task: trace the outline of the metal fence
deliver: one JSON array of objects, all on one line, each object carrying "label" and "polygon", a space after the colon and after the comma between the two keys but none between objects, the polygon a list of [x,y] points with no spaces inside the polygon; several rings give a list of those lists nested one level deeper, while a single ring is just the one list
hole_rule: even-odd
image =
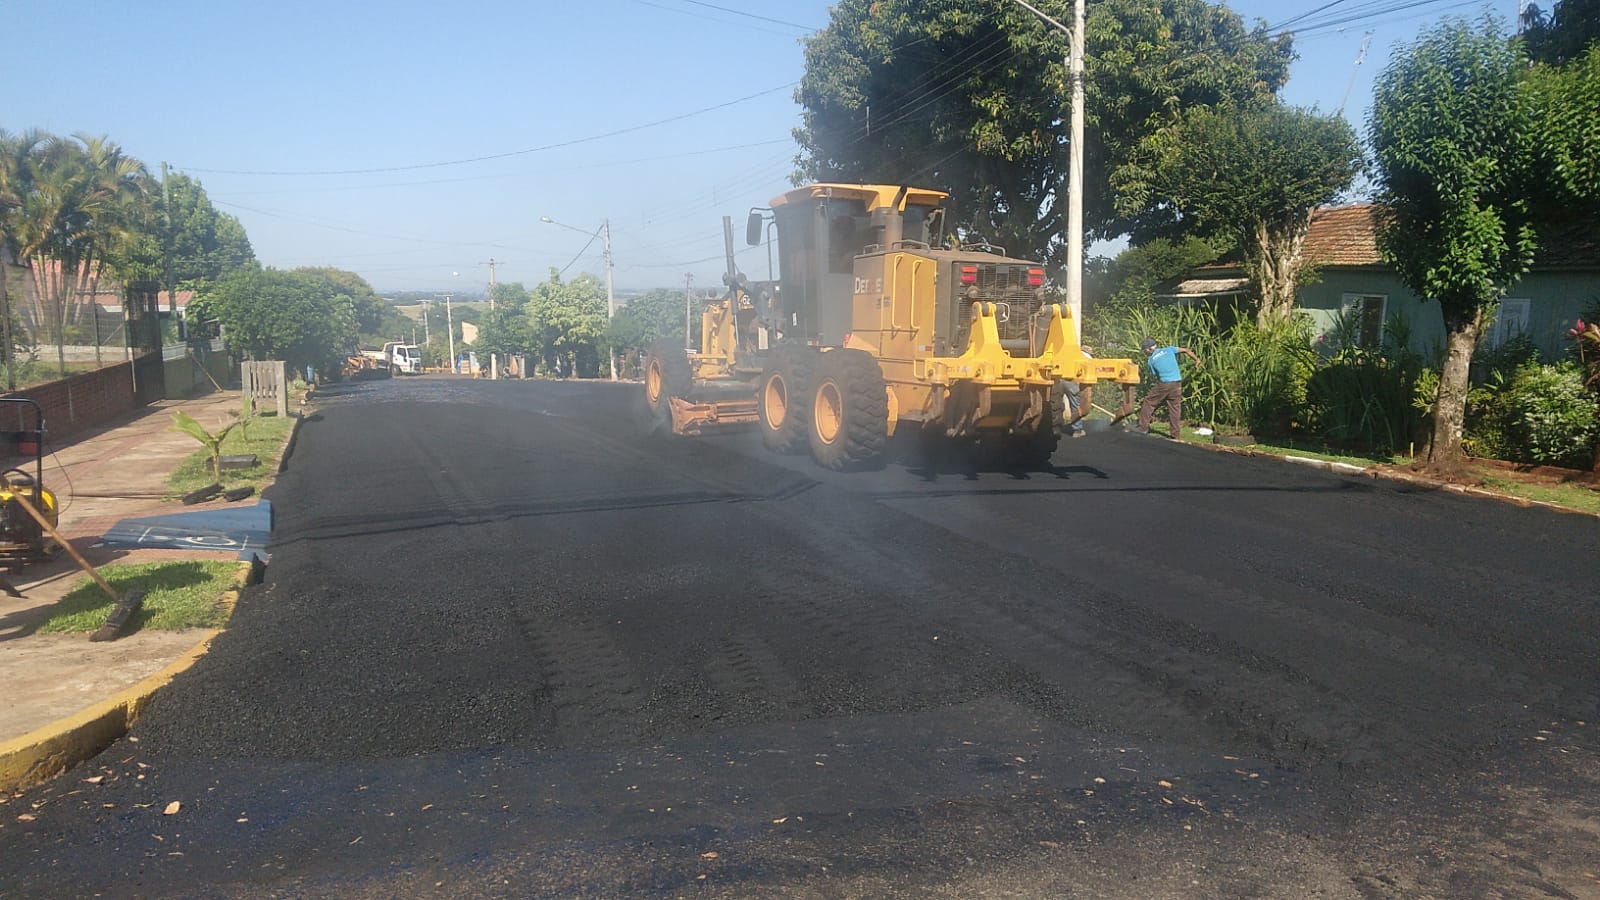
[{"label": "metal fence", "polygon": [[[42,280],[30,268],[5,265],[7,309],[0,309],[0,328],[9,320],[10,344],[0,356],[3,379],[0,389],[12,390],[126,362],[176,339],[176,326],[161,320],[156,305],[157,296],[152,285],[124,286],[113,281],[91,281],[68,290],[39,288]],[[0,332],[0,349],[7,343]]]}]

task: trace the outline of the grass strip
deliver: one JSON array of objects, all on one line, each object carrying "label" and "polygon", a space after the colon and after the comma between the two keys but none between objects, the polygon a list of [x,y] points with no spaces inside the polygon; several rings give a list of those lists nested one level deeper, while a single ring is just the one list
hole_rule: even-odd
[{"label": "grass strip", "polygon": [[[147,592],[143,605],[127,627],[128,632],[146,628],[165,630],[221,626],[228,616],[222,600],[227,592],[240,586],[238,561],[177,561],[134,564],[110,565],[99,568],[100,573],[120,595],[139,589]],[[52,615],[38,630],[44,633],[90,632],[103,625],[114,604],[90,578],[85,577],[58,602]]]},{"label": "grass strip", "polygon": [[[248,469],[222,471],[222,483],[225,488],[252,486],[258,490],[275,476],[277,460],[296,420],[293,416],[268,415],[253,419],[244,434],[237,426],[228,433],[221,446],[223,455],[256,454],[258,464]],[[206,450],[198,449],[169,476],[167,483],[167,499],[176,498],[213,483],[210,456]]]}]

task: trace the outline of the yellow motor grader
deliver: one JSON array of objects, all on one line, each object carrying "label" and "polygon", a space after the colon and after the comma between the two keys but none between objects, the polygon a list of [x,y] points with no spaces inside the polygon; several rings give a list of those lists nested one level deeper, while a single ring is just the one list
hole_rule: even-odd
[{"label": "yellow motor grader", "polygon": [[1058,383],[1080,384],[1079,417],[1091,408],[1093,385],[1107,379],[1123,386],[1122,416],[1130,411],[1140,368],[1130,359],[1090,359],[1079,347],[1077,324],[1064,304],[1047,302],[1042,264],[1010,257],[992,247],[947,249],[942,244],[945,192],[896,185],[812,184],[775,197],[769,210],[752,210],[745,235],[752,247],[760,244],[770,222],[777,231],[778,278],[752,283],[734,265],[731,221],[724,218],[727,294],[707,304],[701,316],[699,353],[663,343],[651,348],[645,364],[645,397],[656,420],[683,435],[729,426],[758,424],[766,447],[777,452],[808,452],[819,465],[836,471],[869,463],[882,453],[889,437],[911,426],[927,437],[997,444],[1015,465],[1044,466],[1056,448],[1062,415]]}]

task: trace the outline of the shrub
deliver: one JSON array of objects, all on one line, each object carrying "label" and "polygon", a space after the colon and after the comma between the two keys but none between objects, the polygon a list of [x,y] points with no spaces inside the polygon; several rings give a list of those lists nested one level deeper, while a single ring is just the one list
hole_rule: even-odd
[{"label": "shrub", "polygon": [[1600,405],[1584,385],[1585,372],[1571,362],[1554,365],[1524,364],[1509,378],[1492,379],[1470,394],[1468,431],[1471,452],[1516,462],[1585,467],[1590,463],[1596,439],[1600,439]]}]

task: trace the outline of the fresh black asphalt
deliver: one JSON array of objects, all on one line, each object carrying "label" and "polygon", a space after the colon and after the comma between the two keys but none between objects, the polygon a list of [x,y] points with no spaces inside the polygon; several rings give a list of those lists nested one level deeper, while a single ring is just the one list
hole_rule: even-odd
[{"label": "fresh black asphalt", "polygon": [[878,470],[838,474],[762,451],[753,433],[678,440],[643,428],[636,385],[412,379],[325,389],[270,497],[278,514],[270,567],[203,660],[160,694],[132,734],[88,764],[0,805],[0,896],[28,896],[1187,897],[1600,896],[1600,762],[1594,736],[1600,673],[1596,519],[1107,432],[1063,442],[1049,471],[987,469],[964,456],[898,456]]}]

